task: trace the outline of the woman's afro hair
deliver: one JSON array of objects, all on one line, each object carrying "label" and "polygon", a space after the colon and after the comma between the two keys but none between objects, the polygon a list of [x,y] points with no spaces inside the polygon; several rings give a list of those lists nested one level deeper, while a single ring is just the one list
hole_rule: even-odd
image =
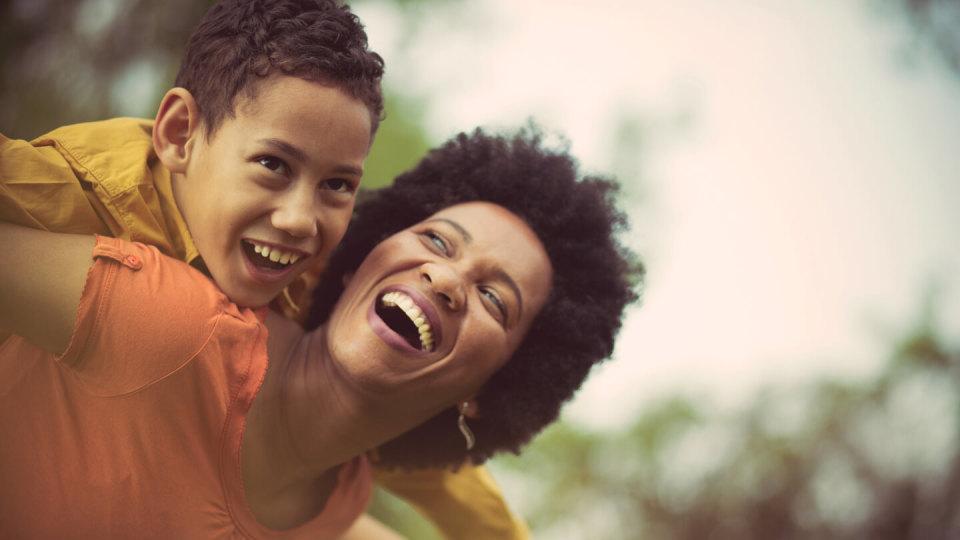
[{"label": "woman's afro hair", "polygon": [[619,242],[616,235],[627,227],[626,219],[613,202],[619,186],[612,180],[596,177],[578,179],[577,164],[565,149],[546,149],[539,128],[531,126],[511,136],[492,136],[479,129],[470,134],[461,133],[423,158],[415,168],[397,177],[393,185],[374,192],[359,203],[345,238],[333,256],[315,296],[308,327],[314,327],[326,320],[343,289],[343,276],[354,271],[374,246],[389,236],[422,221],[443,208],[472,201],[486,201],[500,205],[525,220],[543,244],[554,269],[552,292],[516,352],[484,385],[476,397],[480,417],[468,420],[478,442],[469,453],[456,426],[458,413],[453,406],[377,449],[380,466],[412,468],[457,466],[469,460],[479,464],[500,450],[516,452],[538,432],[558,417],[561,404],[572,397],[593,366],[611,355],[625,307],[636,299],[644,269],[633,253]]}]

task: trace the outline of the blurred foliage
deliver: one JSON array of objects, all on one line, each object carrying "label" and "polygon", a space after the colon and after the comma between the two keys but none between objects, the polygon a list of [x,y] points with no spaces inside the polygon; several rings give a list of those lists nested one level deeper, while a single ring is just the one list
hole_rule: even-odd
[{"label": "blurred foliage", "polygon": [[401,499],[379,487],[375,489],[373,498],[367,509],[368,513],[383,523],[387,524],[396,532],[406,538],[420,540],[439,540],[443,538],[432,524]]},{"label": "blurred foliage", "polygon": [[732,414],[712,413],[696,400],[674,397],[649,407],[632,425],[617,433],[596,433],[561,424],[552,426],[520,456],[498,461],[507,482],[513,474],[524,478],[523,510],[535,530],[550,538],[742,539],[837,538],[899,538],[931,539],[960,537],[960,351],[946,351],[942,341],[925,325],[898,341],[883,371],[870,379],[851,382],[824,380],[799,388],[764,389],[745,409]]},{"label": "blurred foliage", "polygon": [[397,174],[410,168],[418,162],[431,145],[422,126],[423,106],[417,99],[400,94],[387,88],[385,106],[386,116],[381,124],[365,165],[364,186],[368,188],[380,187],[389,184]]},{"label": "blurred foliage", "polygon": [[960,3],[956,0],[905,0],[910,20],[918,31],[938,52],[947,65],[956,75],[960,75]]},{"label": "blurred foliage", "polygon": [[874,4],[884,8],[898,20],[904,20],[912,27],[916,41],[913,45],[921,45],[931,47],[949,70],[956,76],[960,76],[960,1],[954,0],[874,0]]},{"label": "blurred foliage", "polygon": [[[198,21],[210,2],[194,0],[170,0],[161,3],[144,0],[13,0],[0,6],[0,99],[5,105],[0,111],[0,125],[5,134],[22,138],[31,138],[60,125],[121,115],[153,116],[161,95],[172,83],[183,47],[193,25],[184,21]],[[144,88],[143,82],[153,82],[152,88]]]}]

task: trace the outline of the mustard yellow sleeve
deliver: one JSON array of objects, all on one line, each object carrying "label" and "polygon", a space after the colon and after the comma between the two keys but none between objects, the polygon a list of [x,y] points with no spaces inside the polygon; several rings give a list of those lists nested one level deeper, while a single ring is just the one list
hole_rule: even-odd
[{"label": "mustard yellow sleeve", "polygon": [[82,182],[63,155],[51,146],[34,146],[28,141],[10,139],[0,134],[0,220],[30,227],[58,232],[111,234],[111,230],[107,222],[100,217],[105,213],[96,200],[90,198],[83,188]]},{"label": "mustard yellow sleeve", "polygon": [[519,518],[510,511],[496,483],[485,467],[464,465],[457,472],[440,469],[432,469],[413,471],[387,470],[375,469],[376,482],[412,505],[422,514],[435,524],[444,537],[454,539],[469,538],[479,540],[522,540],[530,537],[527,527]]}]

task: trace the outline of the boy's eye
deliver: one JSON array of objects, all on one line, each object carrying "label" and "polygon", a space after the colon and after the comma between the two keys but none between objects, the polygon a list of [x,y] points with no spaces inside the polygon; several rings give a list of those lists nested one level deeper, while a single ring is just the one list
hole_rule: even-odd
[{"label": "boy's eye", "polygon": [[505,322],[507,318],[507,311],[505,305],[494,289],[487,287],[480,287],[480,294],[494,305],[494,306],[500,314],[501,320]]},{"label": "boy's eye", "polygon": [[449,255],[450,250],[448,245],[445,239],[439,234],[431,230],[429,230],[423,233],[427,239],[441,254],[445,255]]},{"label": "boy's eye", "polygon": [[256,159],[258,163],[265,168],[277,174],[285,174],[288,168],[285,162],[278,158],[271,156],[262,156]]},{"label": "boy's eye", "polygon": [[339,178],[334,178],[323,181],[321,185],[326,189],[336,192],[344,193],[353,191],[353,185],[347,180]]}]

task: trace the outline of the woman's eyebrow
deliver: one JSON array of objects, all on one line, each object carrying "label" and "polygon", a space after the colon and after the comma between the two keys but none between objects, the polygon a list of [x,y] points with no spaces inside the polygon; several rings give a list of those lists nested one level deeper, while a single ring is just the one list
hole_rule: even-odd
[{"label": "woman's eyebrow", "polygon": [[453,228],[462,236],[463,240],[467,243],[472,243],[472,237],[468,231],[458,223],[452,220],[446,218],[436,217],[438,218],[433,218],[427,221],[437,221],[445,223],[449,225]]},{"label": "woman's eyebrow", "polygon": [[[497,268],[494,273],[494,276],[505,283],[513,292],[517,301],[518,308],[517,319],[522,318],[523,308],[523,297],[520,289],[516,282],[507,272],[500,268]],[[447,224],[457,231],[462,237],[464,241],[468,244],[472,242],[472,237],[466,229],[458,223],[452,220],[445,218],[437,217],[427,221],[438,221]]]},{"label": "woman's eyebrow", "polygon": [[517,320],[522,319],[523,307],[523,298],[520,289],[514,280],[503,270],[498,268],[495,272],[495,276],[507,284],[507,285],[513,292],[517,300],[518,307]]}]

